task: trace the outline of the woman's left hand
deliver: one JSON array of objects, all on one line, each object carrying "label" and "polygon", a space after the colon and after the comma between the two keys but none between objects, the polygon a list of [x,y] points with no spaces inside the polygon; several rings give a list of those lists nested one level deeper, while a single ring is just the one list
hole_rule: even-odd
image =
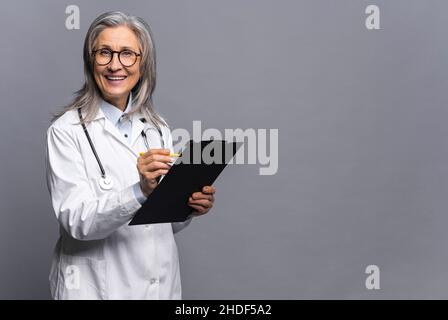
[{"label": "woman's left hand", "polygon": [[196,192],[192,194],[189,198],[188,202],[189,206],[195,210],[192,214],[195,216],[199,216],[205,214],[213,207],[214,199],[215,188],[212,186],[206,186],[202,188],[202,192]]}]

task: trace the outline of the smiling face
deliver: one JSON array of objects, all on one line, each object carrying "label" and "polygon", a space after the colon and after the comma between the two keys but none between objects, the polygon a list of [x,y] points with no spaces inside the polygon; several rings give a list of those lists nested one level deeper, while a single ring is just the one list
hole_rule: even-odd
[{"label": "smiling face", "polygon": [[[129,67],[124,66],[119,62],[118,54],[114,53],[111,61],[106,65],[102,66],[95,62],[93,72],[96,83],[106,101],[124,111],[130,91],[137,83],[140,77],[140,56],[137,57],[136,63]],[[136,36],[132,30],[125,26],[120,26],[116,27],[109,27],[100,32],[96,40],[94,50],[105,49],[109,49],[113,51],[121,51],[127,49],[139,54],[141,52],[138,40]],[[100,52],[96,54],[102,54]]]}]

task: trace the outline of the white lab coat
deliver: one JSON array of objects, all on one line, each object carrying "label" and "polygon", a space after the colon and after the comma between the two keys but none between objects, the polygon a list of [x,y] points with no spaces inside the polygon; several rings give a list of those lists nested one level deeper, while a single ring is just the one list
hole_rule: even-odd
[{"label": "white lab coat", "polygon": [[[183,223],[128,226],[129,221],[141,206],[135,197],[132,187],[139,179],[136,163],[139,152],[147,150],[140,132],[145,130],[151,148],[160,148],[160,137],[156,129],[151,125],[140,121],[141,115],[134,113],[130,145],[121,135],[119,131],[104,115],[100,109],[94,121],[86,126],[108,177],[112,179],[114,184],[113,189],[107,191],[100,189],[99,182],[101,172],[81,125],[76,111],[68,111],[51,125],[47,133],[47,181],[54,210],[60,226],[60,236],[55,249],[49,278],[51,294],[54,299],[181,299],[181,286],[177,248],[173,234],[188,225],[190,219]],[[171,133],[167,127],[162,128],[165,146],[173,150]]]}]

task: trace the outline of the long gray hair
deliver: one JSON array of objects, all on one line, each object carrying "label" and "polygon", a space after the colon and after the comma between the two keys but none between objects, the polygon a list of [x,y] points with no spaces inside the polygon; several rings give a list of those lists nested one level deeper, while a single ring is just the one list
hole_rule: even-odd
[{"label": "long gray hair", "polygon": [[89,28],[85,38],[83,52],[85,82],[81,89],[75,92],[75,97],[73,101],[65,107],[63,111],[55,115],[54,120],[69,110],[80,109],[86,111],[86,115],[83,120],[86,122],[92,121],[97,114],[100,105],[101,93],[95,81],[93,73],[94,63],[92,52],[98,35],[105,29],[109,27],[126,26],[130,28],[135,34],[139,42],[141,49],[140,76],[139,80],[132,90],[132,98],[133,108],[131,113],[136,112],[141,112],[146,120],[158,127],[167,125],[165,121],[154,111],[152,97],[156,84],[156,61],[155,48],[151,30],[148,24],[141,18],[117,11],[103,13],[94,20]]}]

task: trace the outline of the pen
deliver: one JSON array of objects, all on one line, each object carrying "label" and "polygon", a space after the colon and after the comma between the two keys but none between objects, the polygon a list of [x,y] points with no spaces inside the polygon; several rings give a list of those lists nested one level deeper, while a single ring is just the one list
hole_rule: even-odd
[{"label": "pen", "polygon": [[[179,153],[170,153],[169,156],[172,157],[179,157],[182,155]],[[140,152],[139,155],[142,156],[146,153],[144,152]]]}]

